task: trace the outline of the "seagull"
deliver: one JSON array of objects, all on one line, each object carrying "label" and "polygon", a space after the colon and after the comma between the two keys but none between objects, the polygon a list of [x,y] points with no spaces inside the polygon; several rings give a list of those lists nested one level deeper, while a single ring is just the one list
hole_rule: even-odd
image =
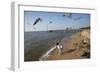
[{"label": "seagull", "polygon": [[36,25],[39,21],[43,21],[42,20],[41,18],[37,18],[33,24],[34,25]]},{"label": "seagull", "polygon": [[74,20],[78,20],[82,18],[83,17],[77,17],[79,18],[75,18]]}]

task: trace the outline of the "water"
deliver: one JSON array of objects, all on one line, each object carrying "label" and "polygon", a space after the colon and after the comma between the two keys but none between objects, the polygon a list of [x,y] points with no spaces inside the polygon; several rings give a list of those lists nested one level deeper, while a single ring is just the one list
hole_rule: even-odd
[{"label": "water", "polygon": [[38,61],[39,57],[41,56],[52,47],[55,45],[58,40],[61,40],[65,37],[69,37],[75,33],[76,32],[70,32],[56,31],[52,32],[42,31],[37,31],[35,32],[25,32],[24,35],[24,61]]}]

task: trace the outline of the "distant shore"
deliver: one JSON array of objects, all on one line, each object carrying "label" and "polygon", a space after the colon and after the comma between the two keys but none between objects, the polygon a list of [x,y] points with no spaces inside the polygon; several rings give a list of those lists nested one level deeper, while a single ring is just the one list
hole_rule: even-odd
[{"label": "distant shore", "polygon": [[90,58],[90,28],[85,28],[87,29],[84,29],[81,31],[75,34],[68,39],[65,38],[67,37],[64,38],[60,44],[61,45],[63,46],[63,49],[60,56],[59,55],[58,49],[56,49],[52,50],[46,58],[47,59],[42,59],[45,60],[59,60],[74,59],[85,59]]}]

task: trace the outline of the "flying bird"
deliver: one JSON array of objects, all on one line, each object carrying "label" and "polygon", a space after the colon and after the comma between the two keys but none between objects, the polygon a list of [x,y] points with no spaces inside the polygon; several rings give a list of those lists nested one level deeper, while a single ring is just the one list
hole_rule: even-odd
[{"label": "flying bird", "polygon": [[33,24],[33,27],[35,31],[36,29],[35,25],[40,21],[41,23],[42,19],[41,18],[37,18]]},{"label": "flying bird", "polygon": [[72,17],[72,13],[70,13],[68,17],[69,18],[71,19]]},{"label": "flying bird", "polygon": [[82,18],[83,17],[77,17],[79,18],[75,18],[74,20],[78,20]]},{"label": "flying bird", "polygon": [[65,16],[66,16],[71,19],[72,17],[72,13],[66,13],[62,15]]},{"label": "flying bird", "polygon": [[61,15],[64,16],[68,16],[66,12],[65,14]]},{"label": "flying bird", "polygon": [[34,25],[36,25],[39,21],[43,21],[42,20],[41,18],[37,18],[33,24]]},{"label": "flying bird", "polygon": [[49,21],[49,23],[52,23],[52,21]]}]

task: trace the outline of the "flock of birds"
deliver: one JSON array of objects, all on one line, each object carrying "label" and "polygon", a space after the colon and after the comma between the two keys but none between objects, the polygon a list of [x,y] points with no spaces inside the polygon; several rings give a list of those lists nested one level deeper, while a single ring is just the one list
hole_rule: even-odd
[{"label": "flock of birds", "polygon": [[[82,17],[81,16],[76,18],[73,18],[73,14],[71,13],[66,13],[61,16],[65,17],[69,17],[67,18],[72,19],[76,21],[77,20],[81,19]],[[33,24],[34,29],[36,27],[34,26],[38,23],[43,21],[43,19],[39,17],[37,18],[36,19]],[[50,24],[54,22],[53,21],[49,21]],[[29,24],[29,23],[28,22],[28,24]],[[48,27],[47,26],[47,28],[48,28]]]}]

